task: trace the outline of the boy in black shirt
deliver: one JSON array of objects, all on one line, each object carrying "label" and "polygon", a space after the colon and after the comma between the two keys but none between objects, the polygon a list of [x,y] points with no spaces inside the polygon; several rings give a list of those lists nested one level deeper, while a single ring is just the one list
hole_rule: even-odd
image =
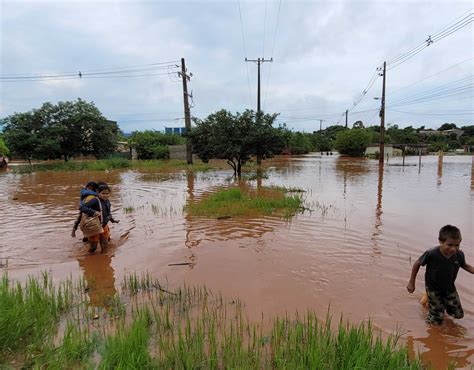
[{"label": "boy in black shirt", "polygon": [[462,268],[470,273],[474,274],[474,267],[466,263],[464,253],[458,249],[462,240],[460,231],[456,226],[446,225],[439,230],[439,238],[440,245],[426,251],[413,265],[411,275],[407,287],[408,293],[413,293],[415,289],[415,280],[420,267],[426,265],[425,280],[425,287],[428,298],[429,310],[427,321],[438,325],[442,323],[445,309],[450,316],[458,319],[462,318],[464,314],[459,297],[454,284],[459,268]]}]

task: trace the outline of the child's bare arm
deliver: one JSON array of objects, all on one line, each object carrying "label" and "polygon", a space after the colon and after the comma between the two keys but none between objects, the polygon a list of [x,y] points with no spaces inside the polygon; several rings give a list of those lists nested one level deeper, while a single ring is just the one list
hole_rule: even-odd
[{"label": "child's bare arm", "polygon": [[415,289],[415,285],[416,277],[421,265],[420,264],[419,260],[416,260],[413,265],[411,273],[410,279],[407,285],[407,289],[409,293],[413,293]]},{"label": "child's bare arm", "polygon": [[474,266],[470,265],[466,263],[462,268],[467,271],[471,273],[472,274],[474,274]]}]

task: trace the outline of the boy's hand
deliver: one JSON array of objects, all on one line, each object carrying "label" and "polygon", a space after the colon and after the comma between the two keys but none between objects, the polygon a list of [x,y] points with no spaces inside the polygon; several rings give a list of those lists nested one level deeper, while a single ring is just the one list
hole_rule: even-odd
[{"label": "boy's hand", "polygon": [[409,293],[413,293],[415,289],[415,283],[411,281],[410,281],[407,286],[407,289]]}]

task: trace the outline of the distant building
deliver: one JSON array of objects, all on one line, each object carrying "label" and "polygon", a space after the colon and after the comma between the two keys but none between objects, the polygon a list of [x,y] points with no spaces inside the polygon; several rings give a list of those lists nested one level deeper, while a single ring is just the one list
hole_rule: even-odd
[{"label": "distant building", "polygon": [[426,136],[439,136],[444,135],[442,136],[447,136],[451,134],[456,134],[457,139],[464,134],[464,131],[460,129],[450,129],[448,130],[441,131],[435,130],[421,130],[419,131],[419,135]]},{"label": "distant building", "polygon": [[186,127],[165,127],[165,134],[170,135],[182,135],[186,133]]},{"label": "distant building", "polygon": [[[384,147],[384,158],[388,156],[390,157],[397,156],[401,156],[403,152],[399,149],[394,148],[392,144],[385,144]],[[379,144],[371,144],[367,146],[365,153],[366,156],[373,156],[377,154],[378,155],[380,151],[380,147]]]}]

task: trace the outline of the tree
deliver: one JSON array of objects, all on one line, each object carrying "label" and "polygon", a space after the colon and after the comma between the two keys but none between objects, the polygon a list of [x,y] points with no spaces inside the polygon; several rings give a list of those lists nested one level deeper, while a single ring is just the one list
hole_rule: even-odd
[{"label": "tree", "polygon": [[30,163],[33,156],[39,144],[39,139],[38,134],[42,127],[34,118],[31,112],[25,113],[17,113],[2,120],[2,124],[4,127],[4,138],[7,145],[10,148],[11,152],[28,159]]},{"label": "tree", "polygon": [[0,137],[0,156],[8,156],[10,152],[5,142],[1,136]]},{"label": "tree", "polygon": [[353,123],[353,128],[358,129],[363,128],[365,127],[363,123],[363,121],[359,120]]},{"label": "tree", "polygon": [[365,129],[354,129],[350,130],[344,131],[338,133],[336,137],[335,147],[341,154],[345,154],[351,156],[363,156],[368,144],[370,143],[370,136],[369,132]]},{"label": "tree", "polygon": [[457,129],[457,128],[456,124],[452,123],[445,123],[439,127],[438,131],[443,131],[453,129]]},{"label": "tree", "polygon": [[146,130],[142,132],[134,131],[129,139],[130,146],[136,149],[138,159],[165,159],[169,158],[169,154],[168,145],[174,145],[183,144],[184,140],[181,136],[175,135],[166,135],[153,130]]},{"label": "tree", "polygon": [[310,135],[311,134],[307,134],[299,132],[294,132],[296,133],[291,133],[290,143],[291,151],[292,154],[303,154],[308,153],[312,150],[313,146],[311,142]]},{"label": "tree", "polygon": [[286,144],[287,132],[286,127],[273,128],[272,125],[277,115],[262,114],[258,121],[254,111],[248,110],[242,113],[232,114],[224,109],[210,115],[204,120],[195,120],[196,126],[187,134],[192,142],[193,151],[205,162],[212,158],[226,159],[228,164],[234,169],[234,176],[241,177],[241,171],[242,165],[249,161],[252,155],[260,155],[264,157],[270,157],[282,151]]},{"label": "tree", "polygon": [[311,139],[312,145],[316,150],[321,151],[331,151],[333,148],[333,141],[323,133],[322,133],[317,132],[312,135]]},{"label": "tree", "polygon": [[3,120],[5,139],[13,154],[28,158],[48,159],[63,158],[66,162],[71,156],[92,154],[98,157],[103,157],[115,151],[117,139],[118,129],[116,122],[108,121],[95,106],[93,102],[89,103],[79,99],[72,102],[60,102],[55,105],[45,102],[40,108],[24,113],[16,113]]},{"label": "tree", "polygon": [[403,129],[399,129],[397,125],[393,125],[388,128],[386,132],[387,137],[386,142],[390,143],[403,144],[408,144],[418,143],[418,135],[415,129],[411,125]]}]

